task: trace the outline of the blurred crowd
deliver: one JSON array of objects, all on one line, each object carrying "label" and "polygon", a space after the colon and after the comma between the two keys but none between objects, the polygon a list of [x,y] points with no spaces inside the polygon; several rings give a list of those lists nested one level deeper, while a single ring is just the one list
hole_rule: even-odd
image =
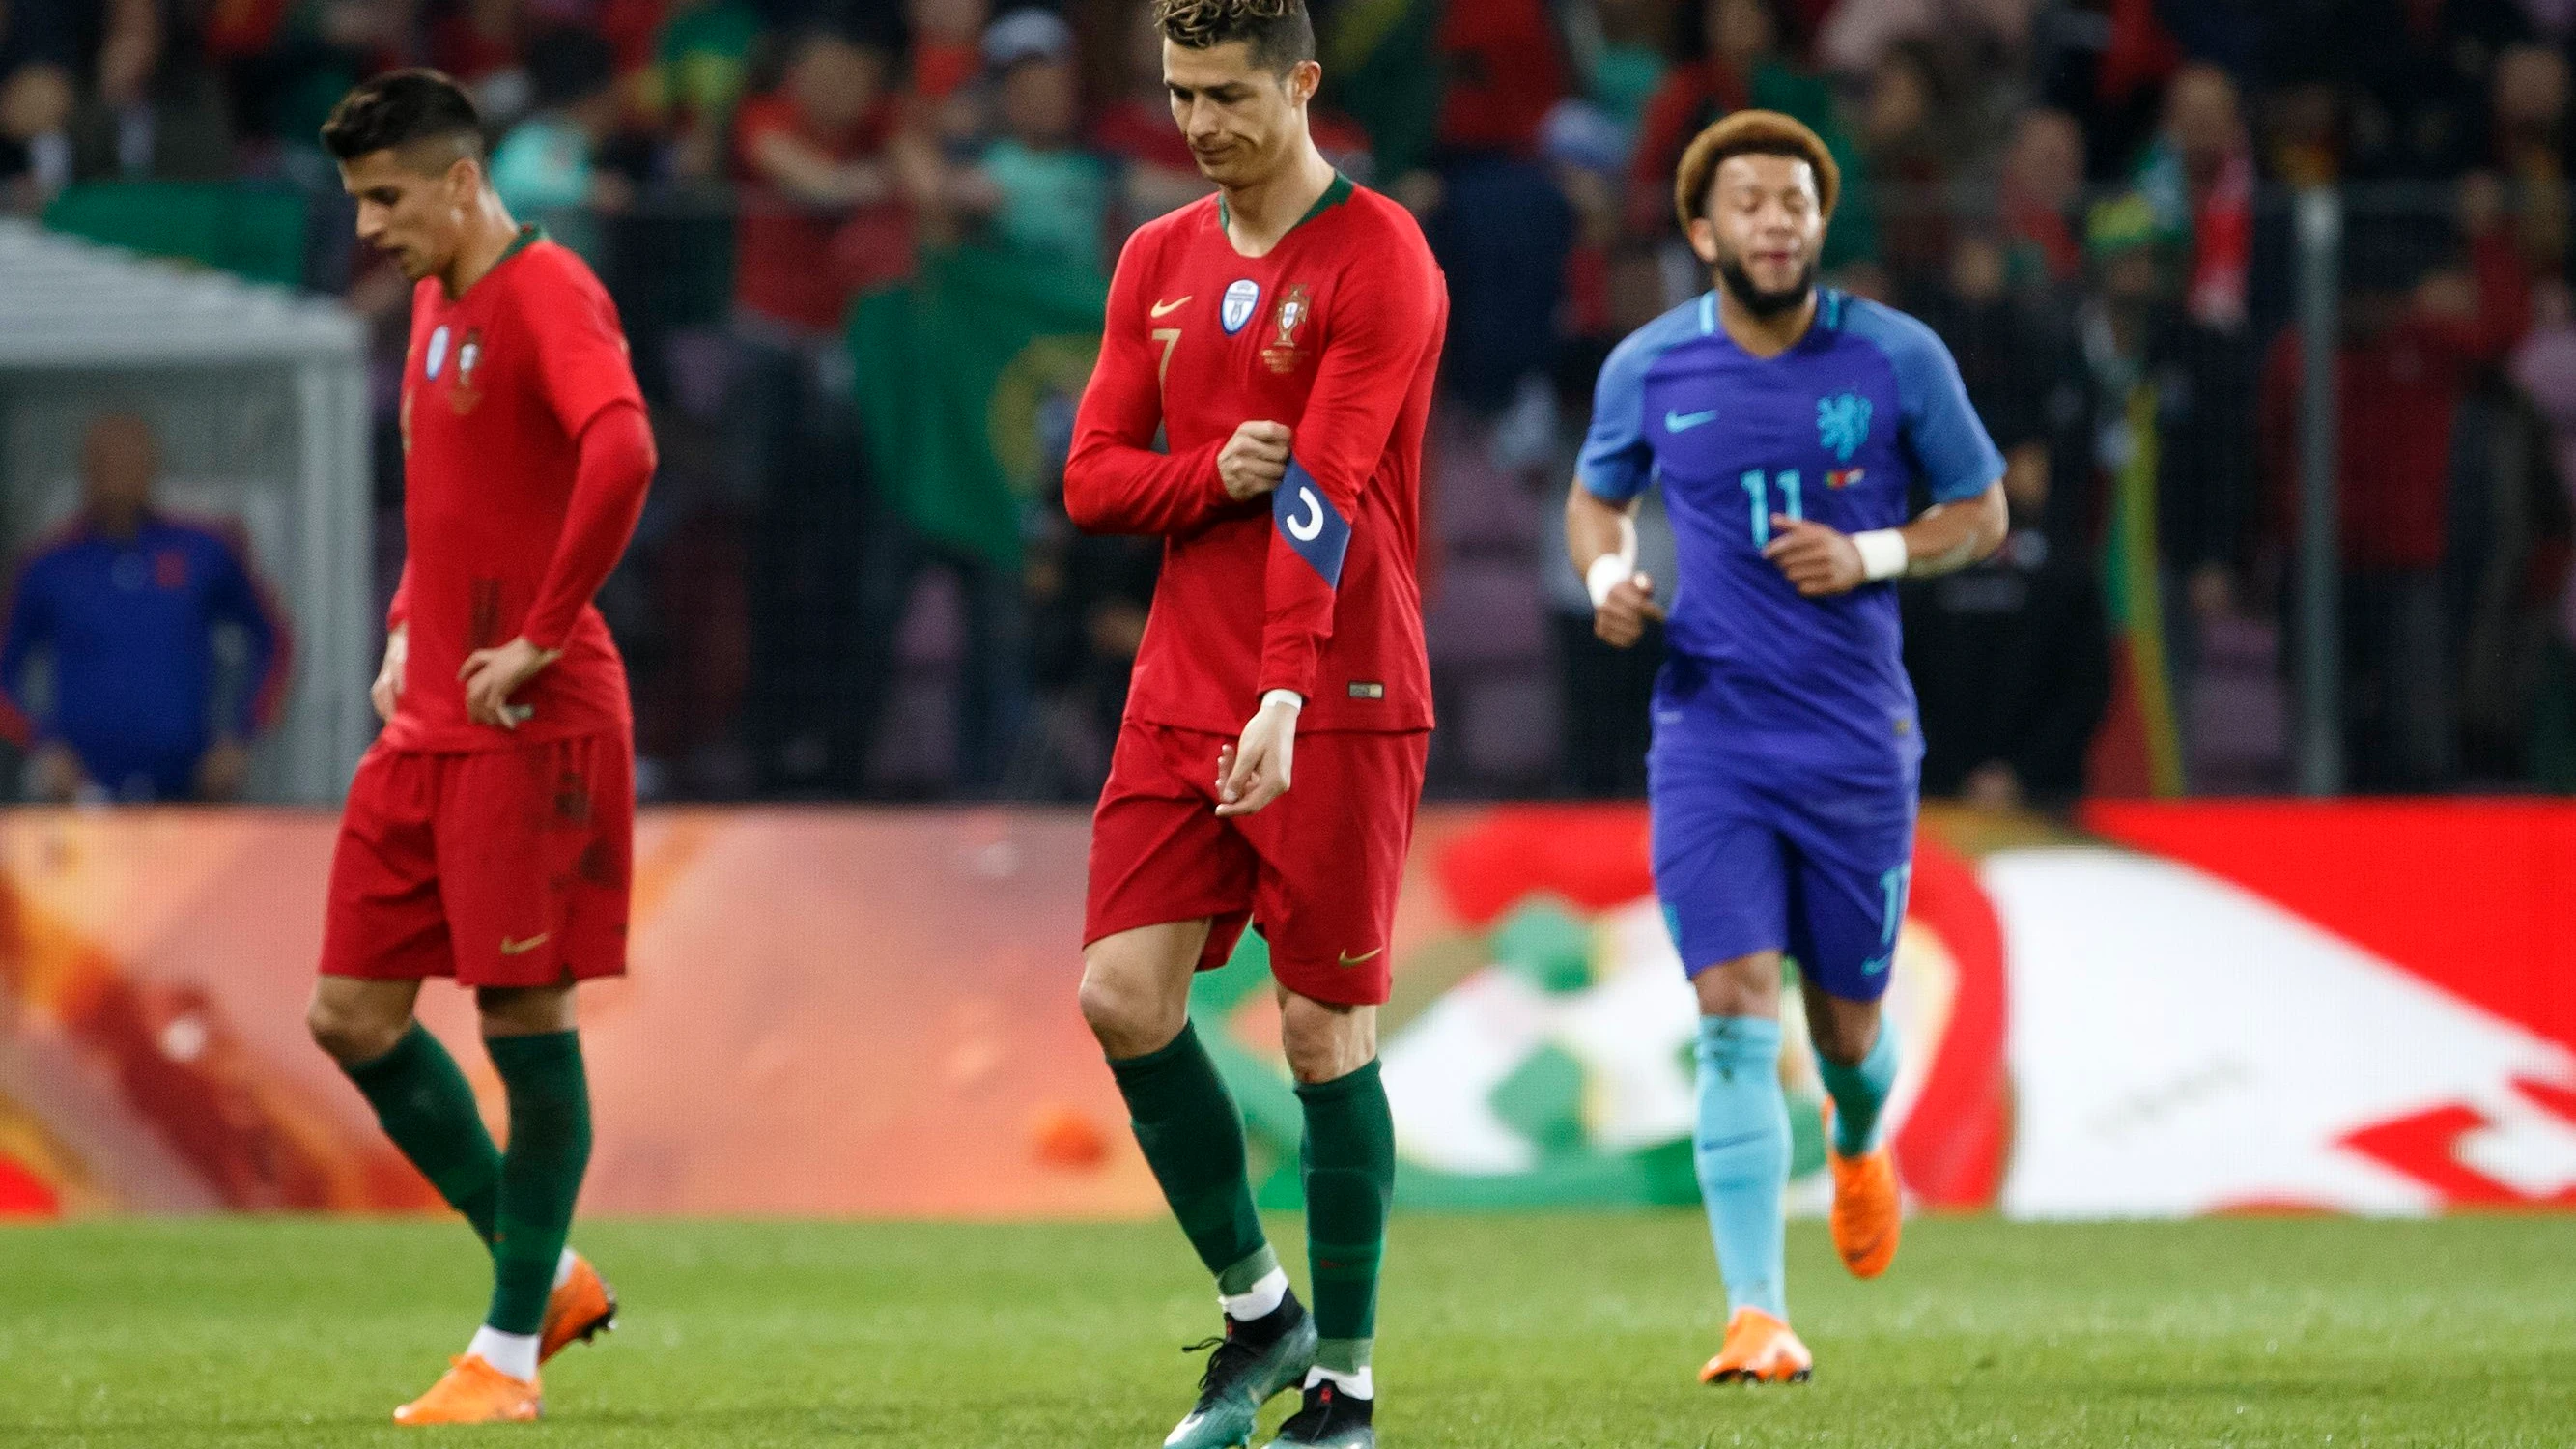
[{"label": "blurred crowd", "polygon": [[[1669,176],[1689,137],[1732,108],[1786,110],[1827,138],[1846,180],[1824,259],[1829,282],[1915,311],[1946,338],[2008,463],[2015,532],[1994,562],[1908,591],[1909,656],[1925,711],[1927,791],[2003,807],[2111,793],[2256,792],[2289,784],[2298,492],[2311,369],[2295,326],[2300,280],[2331,264],[2340,304],[2332,368],[2341,604],[2339,721],[2350,785],[2367,791],[2576,787],[2576,598],[2566,587],[2576,455],[2576,317],[2568,286],[2572,0],[1315,0],[1327,79],[1315,128],[1335,163],[1418,214],[1450,279],[1454,314],[1429,472],[1428,617],[1443,716],[1433,792],[1612,795],[1640,789],[1653,644],[1624,655],[1597,644],[1553,521],[1601,359],[1621,336],[1708,283],[1673,231]],[[314,127],[348,83],[394,64],[435,64],[471,85],[495,128],[494,180],[510,206],[593,259],[623,308],[666,459],[637,547],[602,601],[633,665],[647,793],[677,798],[1082,798],[1099,778],[1155,575],[1152,545],[1076,536],[1051,497],[1080,371],[1040,376],[1010,505],[969,532],[924,521],[947,477],[893,464],[854,314],[965,248],[1094,295],[1128,230],[1205,192],[1171,123],[1141,0],[0,0],[0,204],[25,211],[99,182],[223,180],[298,189],[315,198],[307,277],[377,319],[383,579],[398,561],[400,474],[391,416],[408,291],[381,262],[352,254]],[[2302,241],[2293,197],[2331,183],[2344,199],[2340,235]]]}]

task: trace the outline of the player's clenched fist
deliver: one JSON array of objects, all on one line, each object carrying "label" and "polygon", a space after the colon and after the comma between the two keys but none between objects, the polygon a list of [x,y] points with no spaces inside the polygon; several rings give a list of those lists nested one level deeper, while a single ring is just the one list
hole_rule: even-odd
[{"label": "player's clenched fist", "polygon": [[399,626],[390,631],[379,673],[371,688],[371,702],[381,721],[391,723],[402,692],[407,662],[408,628]]},{"label": "player's clenched fist", "polygon": [[1616,583],[1603,596],[1595,611],[1595,632],[1600,639],[1616,648],[1630,648],[1639,641],[1648,622],[1661,622],[1665,617],[1664,609],[1654,600],[1652,577],[1643,573],[1634,573]]},{"label": "player's clenched fist", "polygon": [[1227,494],[1237,502],[1244,502],[1274,491],[1283,480],[1290,453],[1291,430],[1283,424],[1266,421],[1248,421],[1240,425],[1218,455],[1218,469]]},{"label": "player's clenched fist", "polygon": [[1813,598],[1845,593],[1867,582],[1867,572],[1859,550],[1849,536],[1823,524],[1774,514],[1771,518],[1773,536],[1762,552],[1803,596]]}]

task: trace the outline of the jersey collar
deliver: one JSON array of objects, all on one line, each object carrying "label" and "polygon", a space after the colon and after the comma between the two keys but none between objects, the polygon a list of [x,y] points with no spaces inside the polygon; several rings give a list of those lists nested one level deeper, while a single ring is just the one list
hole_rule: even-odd
[{"label": "jersey collar", "polygon": [[[1332,182],[1305,214],[1289,228],[1289,234],[1315,220],[1326,212],[1350,199],[1356,189],[1355,183],[1337,169]],[[1217,198],[1217,217],[1222,231],[1230,225],[1230,212],[1221,192]]]},{"label": "jersey collar", "polygon": [[[1806,349],[1812,344],[1842,331],[1850,296],[1841,289],[1819,286],[1817,290],[1817,308],[1806,331],[1785,350],[1768,361],[1784,358]],[[1719,314],[1719,290],[1713,287],[1699,297],[1697,315],[1701,336],[1718,338],[1742,351],[1723,327]]]},{"label": "jersey collar", "polygon": [[460,302],[514,258],[535,244],[549,239],[541,223],[528,223],[520,226],[513,240],[487,271],[470,286],[455,296],[453,302]]}]

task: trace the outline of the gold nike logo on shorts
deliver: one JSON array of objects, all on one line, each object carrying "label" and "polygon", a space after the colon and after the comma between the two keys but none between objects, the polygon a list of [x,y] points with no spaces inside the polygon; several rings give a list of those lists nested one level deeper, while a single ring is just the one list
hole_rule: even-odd
[{"label": "gold nike logo on shorts", "polygon": [[514,941],[505,937],[500,944],[500,953],[504,956],[518,956],[526,954],[545,944],[550,938],[550,933],[541,933],[521,941]]},{"label": "gold nike logo on shorts", "polygon": [[1341,953],[1338,959],[1338,964],[1343,967],[1352,967],[1363,964],[1381,954],[1384,948],[1380,947],[1362,955],[1354,956],[1346,952]]}]

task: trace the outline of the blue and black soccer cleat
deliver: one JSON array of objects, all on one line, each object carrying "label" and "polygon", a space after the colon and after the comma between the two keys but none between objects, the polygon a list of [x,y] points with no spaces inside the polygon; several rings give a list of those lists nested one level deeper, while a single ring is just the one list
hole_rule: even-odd
[{"label": "blue and black soccer cleat", "polygon": [[1194,1407],[1165,1440],[1165,1449],[1236,1449],[1249,1444],[1261,1406],[1274,1396],[1301,1383],[1313,1364],[1319,1339],[1311,1316],[1291,1291],[1271,1314],[1249,1323],[1227,1318],[1225,1337],[1193,1345],[1189,1351],[1212,1350]]},{"label": "blue and black soccer cleat", "polygon": [[1303,1408],[1281,1425],[1271,1449],[1375,1449],[1372,1399],[1347,1396],[1328,1380],[1305,1389]]}]

